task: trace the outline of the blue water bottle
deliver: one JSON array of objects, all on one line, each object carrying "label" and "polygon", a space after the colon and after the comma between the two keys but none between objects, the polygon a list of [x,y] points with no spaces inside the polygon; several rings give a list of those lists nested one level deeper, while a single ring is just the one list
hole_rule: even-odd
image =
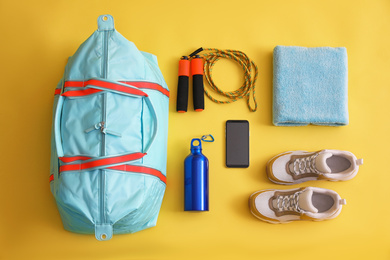
[{"label": "blue water bottle", "polygon": [[[208,174],[209,164],[208,160],[202,153],[201,139],[195,138],[191,140],[191,154],[187,156],[184,162],[185,172],[184,186],[185,200],[185,205],[184,207],[185,211],[209,211],[209,185]],[[198,145],[194,145],[194,142],[198,142]]]}]

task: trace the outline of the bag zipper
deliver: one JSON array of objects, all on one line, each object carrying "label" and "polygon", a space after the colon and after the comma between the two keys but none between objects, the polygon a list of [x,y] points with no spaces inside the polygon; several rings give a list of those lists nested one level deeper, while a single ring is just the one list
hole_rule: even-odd
[{"label": "bag zipper", "polygon": [[[100,170],[100,190],[99,194],[100,198],[99,197],[100,205],[100,221],[101,225],[106,223],[105,204],[105,183],[106,179],[105,177],[106,171],[104,170]],[[103,34],[103,48],[102,71],[102,78],[105,79],[107,78],[108,48],[109,31],[104,29]],[[102,110],[102,123],[106,122],[107,113],[106,109],[107,101],[107,93],[103,93]],[[106,135],[105,135],[102,130],[102,137],[101,156],[106,156]]]}]

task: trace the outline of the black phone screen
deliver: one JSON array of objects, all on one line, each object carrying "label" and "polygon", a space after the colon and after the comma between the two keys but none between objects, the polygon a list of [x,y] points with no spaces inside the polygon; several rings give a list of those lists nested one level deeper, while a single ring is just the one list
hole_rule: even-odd
[{"label": "black phone screen", "polygon": [[249,122],[246,120],[228,120],[226,123],[226,166],[233,168],[245,168],[249,167]]}]

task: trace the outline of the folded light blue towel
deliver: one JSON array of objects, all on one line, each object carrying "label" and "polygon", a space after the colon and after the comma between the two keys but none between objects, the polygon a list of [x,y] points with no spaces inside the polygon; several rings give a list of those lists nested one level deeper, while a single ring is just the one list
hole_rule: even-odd
[{"label": "folded light blue towel", "polygon": [[290,46],[278,46],[274,48],[273,57],[273,124],[277,126],[299,126],[311,124],[318,125],[340,126],[347,125],[349,120],[348,111],[348,77],[347,52],[345,47],[338,48],[324,47],[310,48]]}]

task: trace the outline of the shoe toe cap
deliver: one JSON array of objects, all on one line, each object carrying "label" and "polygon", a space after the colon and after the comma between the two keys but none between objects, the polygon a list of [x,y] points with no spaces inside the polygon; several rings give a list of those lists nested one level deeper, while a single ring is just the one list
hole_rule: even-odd
[{"label": "shoe toe cap", "polygon": [[287,171],[287,165],[291,158],[291,154],[286,154],[288,155],[283,155],[275,159],[271,160],[267,166],[268,166],[268,174],[271,180],[273,179],[276,181],[278,181],[290,183],[294,182],[293,178],[292,177]]},{"label": "shoe toe cap", "polygon": [[276,218],[275,212],[271,209],[269,203],[270,199],[274,196],[274,191],[270,190],[266,191],[261,191],[254,194],[251,199],[251,210],[254,215],[259,218],[266,221],[278,221]]}]

